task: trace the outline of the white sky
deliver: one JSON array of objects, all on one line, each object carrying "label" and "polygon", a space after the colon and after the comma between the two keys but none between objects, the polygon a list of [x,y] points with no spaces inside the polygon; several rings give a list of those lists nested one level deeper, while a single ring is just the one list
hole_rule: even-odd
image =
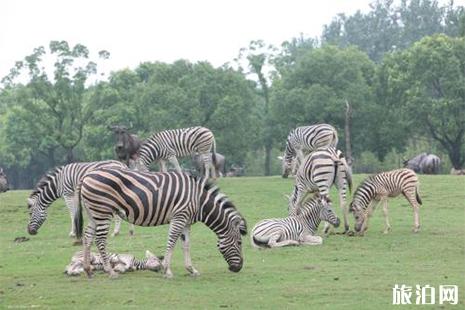
[{"label": "white sky", "polygon": [[[170,62],[182,58],[192,61],[207,60],[215,66],[219,66],[236,58],[240,48],[248,46],[251,40],[259,39],[278,46],[284,41],[300,35],[315,37],[320,36],[324,25],[329,23],[336,14],[343,12],[349,15],[359,10],[368,12],[370,0],[236,0],[232,1],[218,0],[89,0],[0,0],[0,78],[6,75],[17,60],[21,60],[35,48],[41,45],[47,46],[51,40],[67,40],[71,45],[81,43],[88,47],[94,55],[103,48],[111,53],[110,59],[105,63],[105,71],[112,71],[128,67],[133,69],[142,61],[157,61]],[[464,5],[465,0],[455,0],[456,4]]]}]

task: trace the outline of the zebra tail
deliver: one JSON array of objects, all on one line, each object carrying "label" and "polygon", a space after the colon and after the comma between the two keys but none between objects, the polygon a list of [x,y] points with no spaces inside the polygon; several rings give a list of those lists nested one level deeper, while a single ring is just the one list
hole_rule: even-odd
[{"label": "zebra tail", "polygon": [[74,222],[76,230],[76,237],[79,241],[80,240],[82,239],[83,231],[83,222],[82,209],[82,205],[81,188],[82,182],[78,184],[76,191],[76,193],[78,201],[74,216]]},{"label": "zebra tail", "polygon": [[416,187],[415,191],[416,197],[417,202],[421,205],[422,205],[422,201],[418,193],[418,189]]}]

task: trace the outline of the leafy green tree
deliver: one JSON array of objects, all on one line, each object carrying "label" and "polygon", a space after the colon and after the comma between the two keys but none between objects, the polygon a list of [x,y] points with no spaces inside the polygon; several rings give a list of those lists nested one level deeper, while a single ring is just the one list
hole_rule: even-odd
[{"label": "leafy green tree", "polygon": [[[97,64],[89,59],[89,50],[83,44],[77,44],[71,48],[66,41],[50,41],[48,52],[43,46],[34,49],[33,53],[18,63],[2,81],[6,89],[15,89],[15,101],[7,119],[11,126],[7,126],[8,130],[13,130],[13,122],[21,124],[18,128],[23,135],[6,135],[12,145],[17,144],[27,151],[23,156],[33,156],[36,151],[46,151],[51,162],[55,162],[55,150],[60,149],[65,152],[65,162],[71,162],[75,160],[74,150],[81,140],[85,127],[96,110],[104,106],[95,106],[88,99],[86,85],[91,77],[97,73]],[[46,59],[52,58],[54,69],[50,75],[47,71]],[[27,82],[24,86],[17,82],[23,75],[27,75]],[[105,51],[100,51],[99,56],[107,59],[109,54]],[[33,139],[34,143],[28,143],[27,139]]]},{"label": "leafy green tree", "polygon": [[400,118],[405,117],[410,124],[410,128],[422,134],[429,135],[439,143],[448,154],[454,168],[459,169],[463,167],[465,162],[465,83],[465,38],[452,38],[445,35],[436,35],[431,37],[426,37],[403,52],[394,54],[387,58],[383,66],[382,77],[386,91],[385,96],[390,99],[389,105],[396,109]]}]

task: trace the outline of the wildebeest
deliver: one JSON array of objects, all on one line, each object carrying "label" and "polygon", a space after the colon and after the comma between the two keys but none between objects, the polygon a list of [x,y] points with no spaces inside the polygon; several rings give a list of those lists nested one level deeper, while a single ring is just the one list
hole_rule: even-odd
[{"label": "wildebeest", "polygon": [[8,181],[6,175],[3,170],[3,168],[0,168],[0,193],[3,192],[5,192],[9,190],[9,186]]},{"label": "wildebeest", "polygon": [[118,159],[124,163],[129,166],[129,162],[131,159],[134,160],[136,159],[137,153],[142,143],[138,136],[134,134],[130,134],[127,127],[120,125],[114,125],[112,126],[108,126],[108,129],[112,130],[115,136],[116,142],[114,149]]},{"label": "wildebeest", "polygon": [[430,174],[438,174],[440,166],[441,161],[439,157],[433,154],[422,153],[410,159],[404,161],[404,167],[412,170],[417,173]]},{"label": "wildebeest", "polygon": [[[216,159],[214,163],[212,158],[212,161],[215,171],[219,172],[218,173],[219,177],[223,177],[225,174],[225,158],[222,154],[218,153],[215,153]],[[197,172],[201,175],[205,175],[205,167],[204,162],[201,156],[195,153],[192,157],[192,162]],[[210,171],[211,175],[213,175],[214,171]],[[210,152],[210,157],[211,159],[212,155]],[[212,170],[213,170],[211,166],[210,168]]]}]

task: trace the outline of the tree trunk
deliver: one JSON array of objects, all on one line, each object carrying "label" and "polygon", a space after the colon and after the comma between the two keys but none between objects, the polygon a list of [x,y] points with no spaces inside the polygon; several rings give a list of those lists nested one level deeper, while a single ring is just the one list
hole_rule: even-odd
[{"label": "tree trunk", "polygon": [[352,112],[352,108],[350,104],[346,99],[345,101],[346,105],[345,122],[345,139],[346,153],[347,163],[352,170],[352,166],[353,160],[351,146],[351,130]]},{"label": "tree trunk", "polygon": [[268,144],[265,147],[265,176],[270,176],[271,174],[271,154],[272,148],[271,144],[266,143]]},{"label": "tree trunk", "polygon": [[75,161],[74,155],[73,148],[69,148],[67,149],[66,160],[67,164],[72,163]]}]

